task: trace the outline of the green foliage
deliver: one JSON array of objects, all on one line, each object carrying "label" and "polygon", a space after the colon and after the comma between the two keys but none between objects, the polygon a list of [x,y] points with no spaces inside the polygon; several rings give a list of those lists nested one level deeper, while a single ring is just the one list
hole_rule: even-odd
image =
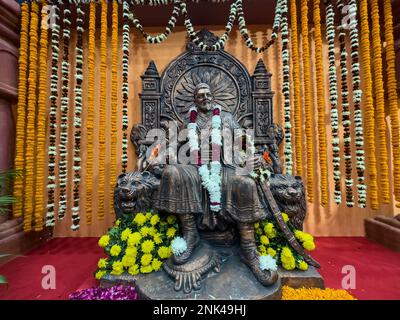
[{"label": "green foliage", "polygon": [[20,176],[20,174],[14,170],[9,170],[5,171],[0,171],[0,214],[5,214],[9,212],[9,206],[15,203],[15,202],[19,200],[17,199],[11,195],[12,193],[12,182],[15,178]]}]

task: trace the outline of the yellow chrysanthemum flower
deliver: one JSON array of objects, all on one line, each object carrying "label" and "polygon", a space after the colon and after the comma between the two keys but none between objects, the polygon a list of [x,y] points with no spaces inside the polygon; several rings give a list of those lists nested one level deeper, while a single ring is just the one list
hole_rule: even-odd
[{"label": "yellow chrysanthemum flower", "polygon": [[297,239],[301,241],[305,241],[303,240],[304,234],[303,232],[299,230],[295,230],[294,234]]},{"label": "yellow chrysanthemum flower", "polygon": [[274,229],[274,225],[271,223],[266,223],[268,224],[264,227],[264,231],[267,237],[271,239],[275,237],[276,235],[276,230]]},{"label": "yellow chrysanthemum flower", "polygon": [[267,236],[263,235],[260,237],[260,240],[263,245],[267,245],[269,244],[269,240]]},{"label": "yellow chrysanthemum flower", "polygon": [[305,261],[301,261],[300,263],[299,261],[298,267],[299,269],[304,271],[308,269],[308,265]]},{"label": "yellow chrysanthemum flower", "polygon": [[128,246],[135,246],[139,244],[142,238],[141,234],[138,232],[134,232],[128,236],[128,240],[127,242]]},{"label": "yellow chrysanthemum flower", "polygon": [[303,246],[306,250],[311,251],[315,249],[315,245],[313,241],[304,241],[303,244]]},{"label": "yellow chrysanthemum flower", "polygon": [[113,245],[110,250],[111,257],[112,256],[118,256],[120,254],[121,250],[121,246],[117,245]]},{"label": "yellow chrysanthemum flower", "polygon": [[108,235],[104,235],[99,239],[98,244],[100,247],[105,248],[107,246],[108,246],[110,240],[110,236]]},{"label": "yellow chrysanthemum flower", "polygon": [[128,273],[131,275],[137,275],[139,272],[139,266],[137,264],[133,264],[135,265],[130,266],[128,270]]},{"label": "yellow chrysanthemum flower", "polygon": [[257,228],[256,230],[255,228],[255,233],[258,235],[262,235],[263,232],[261,228]]},{"label": "yellow chrysanthemum flower", "polygon": [[286,213],[282,213],[283,220],[286,222],[290,221],[289,220],[289,218],[287,214]]},{"label": "yellow chrysanthemum flower", "polygon": [[154,242],[150,240],[147,240],[142,243],[141,248],[143,253],[151,253],[153,251],[154,247]]},{"label": "yellow chrysanthemum flower", "polygon": [[140,268],[140,272],[144,274],[149,273],[151,273],[153,271],[152,266],[153,265],[149,265],[147,266],[143,266]]},{"label": "yellow chrysanthemum flower", "polygon": [[174,238],[175,235],[177,230],[175,229],[177,228],[171,227],[167,230],[166,234],[168,238]]},{"label": "yellow chrysanthemum flower", "polygon": [[119,275],[123,273],[123,265],[121,261],[115,261],[112,265],[113,271],[112,269],[111,274],[115,275]]},{"label": "yellow chrysanthemum flower", "polygon": [[296,264],[295,265],[295,260],[291,251],[288,247],[284,247],[282,250],[281,255],[281,260],[283,268],[287,270],[292,270],[295,268]]},{"label": "yellow chrysanthemum flower", "polygon": [[126,256],[128,256],[136,258],[137,252],[137,247],[127,247],[125,253]]},{"label": "yellow chrysanthemum flower", "polygon": [[144,237],[150,234],[151,230],[150,232],[150,227],[144,226],[139,230],[139,231],[142,237]]},{"label": "yellow chrysanthemum flower", "polygon": [[156,214],[152,216],[150,220],[150,224],[153,226],[158,225],[156,224],[160,221],[160,217]]},{"label": "yellow chrysanthemum flower", "polygon": [[133,218],[133,222],[139,226],[145,225],[143,224],[146,222],[146,218],[144,214],[142,213],[137,213],[134,219]]},{"label": "yellow chrysanthemum flower", "polygon": [[121,222],[119,218],[117,221],[116,219],[115,225],[118,226],[119,226]]},{"label": "yellow chrysanthemum flower", "polygon": [[126,241],[131,233],[131,230],[128,228],[126,228],[126,229],[122,231],[121,235],[121,239],[122,241]]},{"label": "yellow chrysanthemum flower", "polygon": [[272,249],[274,248],[269,247],[268,249],[267,247],[267,254],[273,257],[277,256],[276,255],[276,250]]},{"label": "yellow chrysanthemum flower", "polygon": [[261,255],[266,254],[266,247],[264,245],[260,245],[258,248],[258,250]]},{"label": "yellow chrysanthemum flower", "polygon": [[160,233],[156,233],[155,235],[154,233],[153,239],[155,243],[156,245],[157,243],[157,245],[162,243],[162,235]]},{"label": "yellow chrysanthemum flower", "polygon": [[152,258],[153,258],[151,254],[144,254],[141,258],[141,262],[142,266],[146,266],[150,264],[152,260]]},{"label": "yellow chrysanthemum flower", "polygon": [[107,260],[103,258],[98,261],[98,266],[99,268],[103,268],[107,267]]},{"label": "yellow chrysanthemum flower", "polygon": [[147,221],[148,220],[149,220],[149,222],[152,216],[153,216],[152,212],[147,212],[145,216]]},{"label": "yellow chrysanthemum flower", "polygon": [[170,215],[167,217],[167,223],[171,225],[175,223],[176,221],[176,216]]},{"label": "yellow chrysanthemum flower", "polygon": [[148,231],[148,234],[152,236],[154,236],[157,232],[156,228],[152,227],[150,227]]},{"label": "yellow chrysanthemum flower", "polygon": [[152,262],[152,267],[154,271],[158,271],[161,267],[162,266],[162,262],[160,260],[156,259],[155,258]]},{"label": "yellow chrysanthemum flower", "polygon": [[136,257],[131,255],[126,255],[121,259],[123,260],[121,260],[124,267],[129,267],[135,264],[136,262]]},{"label": "yellow chrysanthemum flower", "polygon": [[104,270],[101,270],[97,271],[95,275],[95,279],[100,280],[106,273],[106,271]]},{"label": "yellow chrysanthemum flower", "polygon": [[164,246],[163,246],[158,249],[158,255],[161,259],[165,259],[169,257],[172,253],[171,248]]},{"label": "yellow chrysanthemum flower", "polygon": [[260,227],[260,223],[258,222],[257,221],[254,225],[254,228],[257,229]]}]

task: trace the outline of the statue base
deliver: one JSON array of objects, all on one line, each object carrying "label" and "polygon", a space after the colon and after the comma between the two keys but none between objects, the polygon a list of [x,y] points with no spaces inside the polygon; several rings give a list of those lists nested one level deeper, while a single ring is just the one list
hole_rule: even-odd
[{"label": "statue base", "polygon": [[222,261],[219,270],[210,270],[204,277],[198,290],[193,290],[189,293],[184,293],[183,290],[175,291],[176,282],[172,277],[163,270],[146,275],[140,274],[136,276],[132,276],[128,274],[123,274],[119,276],[109,275],[104,276],[99,285],[106,287],[118,284],[131,285],[135,285],[140,299],[151,300],[193,300],[197,299],[210,300],[277,300],[281,299],[282,291],[282,286],[285,285],[296,288],[303,287],[311,288],[309,287],[324,288],[324,281],[322,277],[311,265],[307,271],[289,271],[279,268],[279,279],[273,286],[265,287],[259,283],[251,271],[245,264],[240,261],[238,245],[228,247],[214,247]]}]

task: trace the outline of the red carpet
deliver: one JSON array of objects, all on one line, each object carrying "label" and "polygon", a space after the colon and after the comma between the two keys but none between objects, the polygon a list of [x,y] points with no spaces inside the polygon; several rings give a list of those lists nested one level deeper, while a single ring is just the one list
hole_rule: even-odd
[{"label": "red carpet", "polygon": [[[93,275],[98,260],[102,255],[102,250],[97,245],[97,238],[55,238],[39,248],[33,250],[23,257],[19,257],[12,261],[0,267],[0,274],[5,275],[9,281],[9,288],[0,287],[0,299],[67,299],[69,294],[75,291],[97,285]],[[383,247],[364,238],[324,237],[316,239],[317,248],[312,255],[319,261],[322,267],[320,271],[325,279],[326,287],[341,289],[341,283],[344,276],[341,272],[344,265],[351,265],[355,267],[356,275],[356,289],[349,291],[358,299],[393,299],[400,300],[400,254]],[[41,283],[43,278],[42,269],[45,265],[54,266],[56,271],[56,289],[43,290]]]}]

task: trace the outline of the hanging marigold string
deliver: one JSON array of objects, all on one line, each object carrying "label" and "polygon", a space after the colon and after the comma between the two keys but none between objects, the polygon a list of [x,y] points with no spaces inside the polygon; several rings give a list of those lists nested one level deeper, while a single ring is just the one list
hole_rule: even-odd
[{"label": "hanging marigold string", "polygon": [[33,205],[34,197],[35,157],[35,140],[36,132],[35,128],[36,116],[37,96],[36,92],[37,88],[37,79],[38,47],[38,35],[39,13],[39,4],[33,1],[31,5],[30,32],[29,59],[28,95],[26,137],[25,175],[24,209],[25,214],[24,221],[24,231],[31,231],[32,227],[32,218],[34,209]]},{"label": "hanging marigold string", "polygon": [[104,219],[105,175],[105,145],[106,141],[105,137],[106,121],[106,108],[107,80],[107,14],[108,6],[107,1],[103,0],[101,2],[101,33],[100,40],[101,38],[100,49],[100,112],[99,135],[99,169],[98,192],[98,208],[97,215],[100,221]]},{"label": "hanging marigold string", "polygon": [[35,216],[35,231],[39,231],[43,230],[43,223],[44,201],[43,186],[45,179],[44,174],[46,154],[45,153],[46,135],[47,131],[46,122],[47,116],[46,112],[47,88],[47,67],[48,45],[48,24],[43,22],[47,15],[47,6],[45,2],[42,7],[42,18],[40,38],[39,69],[38,100],[37,122],[36,151],[36,166],[35,170],[36,174],[36,185],[34,189],[35,208],[34,212]]},{"label": "hanging marigold string", "polygon": [[295,135],[295,166],[297,175],[302,176],[303,172],[303,165],[302,136],[301,107],[301,99],[300,76],[299,53],[298,43],[297,14],[297,9],[296,0],[290,1],[291,6],[290,10],[291,24],[291,43],[292,69],[293,85],[294,91],[293,95],[294,101],[294,117],[295,129],[294,127]]},{"label": "hanging marigold string", "polygon": [[368,6],[367,0],[360,0],[361,35],[361,58],[363,66],[364,103],[365,117],[365,135],[367,156],[368,160],[367,164],[368,184],[370,204],[372,209],[378,209],[379,202],[378,201],[378,191],[376,163],[375,146],[375,121],[374,106],[372,86],[372,81],[370,53],[370,36]]},{"label": "hanging marigold string", "polygon": [[59,152],[60,156],[59,161],[59,182],[60,191],[59,196],[58,217],[61,221],[65,215],[67,207],[67,185],[68,163],[67,155],[68,147],[67,148],[68,140],[68,124],[69,94],[69,69],[70,65],[69,60],[70,26],[71,24],[70,17],[71,13],[68,4],[65,4],[63,19],[64,26],[63,31],[63,48],[62,71],[62,86],[61,109],[60,139],[59,148]]},{"label": "hanging marigold string", "polygon": [[[342,120],[343,128],[344,153],[345,165],[345,172],[346,204],[349,208],[354,206],[354,198],[352,189],[353,185],[352,172],[351,138],[351,116],[349,100],[348,83],[347,57],[348,55],[346,47],[346,30],[342,24],[339,28],[340,54],[340,63],[341,85]],[[342,0],[337,0],[337,7],[341,13],[344,5]]]},{"label": "hanging marigold string", "polygon": [[370,0],[371,10],[373,55],[373,68],[375,100],[375,116],[378,133],[379,144],[378,145],[378,162],[380,178],[380,185],[381,189],[380,196],[382,200],[382,203],[386,204],[390,203],[389,190],[389,175],[388,158],[387,145],[386,130],[387,128],[385,120],[385,103],[382,68],[382,42],[380,34],[380,24],[378,0]]},{"label": "hanging marigold string", "polygon": [[356,0],[350,0],[349,5],[349,11],[351,15],[350,24],[350,33],[351,49],[352,67],[353,98],[354,112],[355,134],[356,158],[357,180],[358,206],[365,209],[366,201],[366,189],[364,173],[365,169],[364,146],[363,119],[361,106],[362,96],[360,71],[359,54],[359,41],[358,22],[357,13],[358,9]]},{"label": "hanging marigold string", "polygon": [[58,79],[59,46],[60,39],[59,10],[59,6],[54,6],[54,12],[52,29],[51,34],[51,57],[52,65],[51,74],[50,97],[49,128],[48,165],[47,199],[46,227],[53,227],[55,224],[55,196],[56,182],[55,167],[57,152],[56,139],[58,103],[59,77]]},{"label": "hanging marigold string", "polygon": [[122,141],[122,155],[121,159],[122,165],[122,172],[125,173],[127,168],[128,158],[127,152],[128,146],[128,136],[127,132],[128,128],[128,102],[129,88],[128,84],[129,64],[129,53],[130,37],[129,14],[129,6],[128,2],[124,0],[123,3],[123,38],[122,49],[123,53],[122,62],[122,130],[123,134]]},{"label": "hanging marigold string", "polygon": [[323,59],[322,48],[321,22],[320,13],[320,0],[313,0],[313,14],[315,34],[315,53],[316,75],[317,102],[318,106],[317,108],[318,112],[318,127],[319,139],[318,143],[319,147],[320,180],[321,204],[324,208],[328,202],[328,182],[327,159],[327,153],[326,146],[327,142],[325,124],[325,98],[324,73],[322,59]]},{"label": "hanging marigold string", "polygon": [[80,217],[79,213],[80,209],[80,182],[81,178],[80,174],[81,166],[81,157],[80,153],[81,149],[81,132],[82,96],[83,68],[83,39],[82,39],[84,30],[83,26],[84,22],[84,17],[85,15],[81,5],[77,4],[76,7],[77,21],[76,19],[77,29],[76,58],[75,77],[75,99],[74,122],[74,159],[73,157],[74,162],[73,166],[74,172],[74,177],[72,219],[71,229],[74,231],[78,230],[80,226]]},{"label": "hanging marigold string", "polygon": [[305,123],[306,142],[307,152],[307,173],[306,175],[307,179],[306,183],[307,193],[307,198],[311,203],[314,199],[314,179],[313,146],[312,121],[311,87],[310,80],[310,61],[308,27],[308,7],[307,0],[301,0],[301,15],[302,49],[302,54],[304,81],[304,97]]},{"label": "hanging marigold string", "polygon": [[284,7],[282,13],[281,29],[282,43],[282,69],[283,74],[282,93],[284,97],[284,119],[285,141],[284,153],[285,155],[285,164],[286,174],[291,175],[293,171],[292,148],[291,120],[290,88],[290,65],[289,42],[289,30],[287,16],[288,8]]},{"label": "hanging marigold string", "polygon": [[87,64],[88,68],[87,75],[87,80],[88,85],[87,92],[87,107],[86,130],[87,134],[86,153],[86,171],[85,175],[86,185],[86,222],[89,226],[92,222],[92,213],[93,179],[93,165],[94,157],[93,159],[94,125],[94,115],[95,111],[94,102],[94,96],[95,92],[94,89],[95,67],[95,42],[96,20],[96,3],[91,1],[90,6],[89,26],[88,45],[88,60]]},{"label": "hanging marigold string", "polygon": [[117,95],[118,85],[118,2],[115,0],[113,1],[112,24],[112,82],[111,105],[111,141],[110,164],[110,202],[111,212],[113,212],[113,198],[114,186],[116,181],[117,175],[116,148],[117,142],[117,109],[118,99]]},{"label": "hanging marigold string", "polygon": [[26,116],[27,86],[28,56],[29,30],[29,4],[24,1],[21,5],[21,23],[20,38],[19,61],[19,72],[18,95],[16,131],[16,143],[15,170],[23,176],[15,178],[13,193],[14,197],[18,200],[13,207],[13,213],[15,217],[21,217],[23,213],[24,176],[25,160],[25,134]]},{"label": "hanging marigold string", "polygon": [[326,37],[328,45],[329,73],[329,87],[331,110],[330,114],[331,122],[332,145],[333,165],[334,193],[334,199],[335,203],[339,204],[342,202],[341,183],[340,160],[340,147],[339,124],[339,114],[337,106],[338,104],[338,94],[336,70],[335,45],[335,28],[334,24],[335,20],[335,12],[332,3],[328,3],[326,7]]},{"label": "hanging marigold string", "polygon": [[388,102],[391,122],[392,141],[393,168],[394,172],[393,176],[394,182],[394,193],[396,202],[396,207],[400,207],[400,134],[399,127],[398,104],[397,86],[396,77],[396,66],[395,64],[396,60],[393,35],[393,26],[392,5],[390,0],[384,0],[385,37],[386,47],[387,79]]}]

